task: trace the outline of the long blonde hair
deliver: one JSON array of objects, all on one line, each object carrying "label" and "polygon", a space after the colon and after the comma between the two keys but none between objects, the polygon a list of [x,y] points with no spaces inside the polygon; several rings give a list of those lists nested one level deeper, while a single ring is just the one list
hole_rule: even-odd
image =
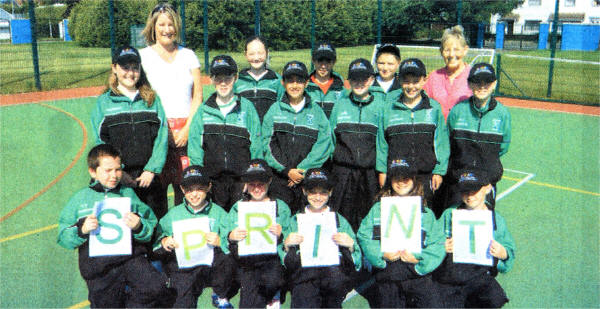
[{"label": "long blonde hair", "polygon": [[[151,87],[146,75],[140,63],[140,76],[135,86],[139,91],[140,96],[146,103],[149,108],[153,105],[156,95],[154,91]],[[121,95],[123,94],[118,90],[119,83],[116,74],[111,71],[108,79],[107,88],[111,90],[114,94]],[[117,65],[116,63],[112,65]]]},{"label": "long blonde hair", "polygon": [[167,3],[160,3],[152,10],[148,16],[145,27],[142,31],[142,34],[149,45],[155,44],[156,42],[155,27],[156,29],[156,22],[160,14],[164,13],[170,18],[173,23],[175,30],[175,37],[174,42],[179,45],[180,41],[181,25],[181,20],[179,15],[171,5]]},{"label": "long blonde hair", "polygon": [[456,39],[460,42],[463,47],[468,46],[468,43],[466,38],[464,34],[464,28],[460,25],[456,25],[456,26],[449,28],[445,29],[442,36],[441,40],[440,51],[442,51],[445,44],[448,40],[452,38]]}]

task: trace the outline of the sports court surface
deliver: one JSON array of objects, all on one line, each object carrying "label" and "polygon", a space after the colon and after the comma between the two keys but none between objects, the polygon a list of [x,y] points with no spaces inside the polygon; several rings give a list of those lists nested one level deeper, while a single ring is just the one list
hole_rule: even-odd
[{"label": "sports court surface", "polygon": [[[530,102],[510,102],[500,99],[508,104],[512,117],[512,141],[509,152],[502,160],[506,170],[498,188],[497,209],[506,219],[517,245],[516,263],[512,271],[498,277],[511,300],[506,307],[600,307],[599,235],[600,183],[600,108],[589,108]],[[88,182],[89,176],[86,170],[85,157],[94,140],[90,137],[89,115],[96,99],[90,95],[99,93],[99,88],[85,89],[53,92],[0,97],[0,307],[88,307],[86,286],[78,271],[76,250],[70,251],[56,245],[58,215],[70,196]],[[359,295],[345,302],[344,307],[367,307],[366,301]],[[209,291],[204,291],[198,307],[210,308]],[[516,107],[520,103],[537,109]],[[74,96],[83,98],[61,99]],[[289,301],[282,306],[289,308]],[[232,301],[237,306],[237,298]]]}]

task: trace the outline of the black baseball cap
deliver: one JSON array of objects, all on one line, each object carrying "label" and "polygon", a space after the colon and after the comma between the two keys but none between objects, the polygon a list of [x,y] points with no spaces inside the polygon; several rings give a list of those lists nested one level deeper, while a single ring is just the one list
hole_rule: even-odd
[{"label": "black baseball cap", "polygon": [[192,165],[188,167],[183,171],[183,176],[181,184],[184,187],[188,187],[195,184],[205,185],[207,186],[211,183],[210,178],[206,173],[204,168],[198,165]]},{"label": "black baseball cap", "polygon": [[348,75],[348,80],[365,80],[374,75],[375,73],[373,67],[369,61],[363,58],[359,58],[351,62],[349,66]]},{"label": "black baseball cap", "polygon": [[471,69],[468,78],[468,82],[475,83],[481,82],[490,83],[496,81],[496,75],[493,66],[487,63],[476,63]]},{"label": "black baseball cap", "polygon": [[458,172],[458,180],[457,185],[459,192],[463,193],[466,192],[471,192],[480,190],[484,186],[490,184],[487,175],[484,170],[476,169],[465,169]]},{"label": "black baseball cap", "polygon": [[305,80],[308,80],[309,76],[308,71],[304,63],[298,61],[293,61],[287,62],[283,69],[282,74],[282,79],[285,80],[289,77],[292,76],[297,76]]},{"label": "black baseball cap", "polygon": [[377,49],[376,54],[376,60],[381,54],[388,53],[395,55],[399,60],[401,58],[401,54],[399,48],[394,44],[387,43],[387,44],[380,45]]},{"label": "black baseball cap", "polygon": [[395,177],[410,178],[415,176],[419,173],[414,163],[407,159],[402,158],[398,158],[391,161],[388,166],[387,171],[387,178],[390,179],[397,178]]},{"label": "black baseball cap", "polygon": [[427,72],[425,66],[422,61],[416,58],[412,58],[402,61],[399,67],[399,76],[403,76],[409,74],[415,75],[415,76],[419,77],[423,76],[423,77],[427,76]]},{"label": "black baseball cap", "polygon": [[129,63],[141,63],[141,58],[138,50],[130,46],[126,45],[117,49],[113,55],[112,59],[112,63],[121,65]]},{"label": "black baseball cap", "polygon": [[258,181],[266,183],[272,178],[273,174],[271,169],[268,165],[267,162],[261,159],[252,159],[249,163],[248,167],[243,172],[241,176],[241,180],[246,183],[253,181]]},{"label": "black baseball cap", "polygon": [[336,51],[334,47],[328,42],[322,42],[315,46],[315,47],[312,52],[312,59],[317,60],[326,59],[335,61],[336,59]]},{"label": "black baseball cap", "polygon": [[213,58],[210,65],[210,75],[213,76],[221,74],[230,75],[237,73],[238,69],[235,60],[231,56],[227,55],[218,55]]},{"label": "black baseball cap", "polygon": [[318,188],[316,187],[324,188],[328,190],[333,187],[333,183],[331,177],[325,169],[319,168],[314,168],[306,171],[302,184],[303,188],[309,190],[313,188]]}]

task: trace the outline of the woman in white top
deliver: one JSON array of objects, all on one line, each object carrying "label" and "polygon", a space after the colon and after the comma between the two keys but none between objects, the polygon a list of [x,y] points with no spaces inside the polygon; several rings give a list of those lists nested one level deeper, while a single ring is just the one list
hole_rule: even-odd
[{"label": "woman in white top", "polygon": [[160,3],[152,10],[147,19],[146,25],[142,33],[150,46],[140,50],[143,68],[152,87],[157,93],[161,99],[169,125],[169,149],[166,162],[161,175],[161,180],[164,190],[172,183],[175,194],[175,206],[183,201],[183,195],[179,188],[182,172],[190,163],[186,155],[189,127],[196,111],[203,101],[200,65],[198,58],[193,51],[179,45],[180,40],[181,24],[180,16],[169,3]]}]

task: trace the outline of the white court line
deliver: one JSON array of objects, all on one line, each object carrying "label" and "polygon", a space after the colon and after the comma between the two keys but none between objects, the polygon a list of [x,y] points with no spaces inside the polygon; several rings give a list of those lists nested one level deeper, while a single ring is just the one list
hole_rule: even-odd
[{"label": "white court line", "polygon": [[[508,189],[504,191],[497,196],[496,201],[500,200],[527,182],[535,176],[535,174],[526,172],[508,169],[503,170],[507,171],[520,174],[527,175],[526,177],[515,184]],[[374,279],[372,278],[357,288],[359,290],[364,290],[370,286],[374,283]],[[354,289],[349,292],[343,302],[343,303],[351,299],[360,293]]]}]

